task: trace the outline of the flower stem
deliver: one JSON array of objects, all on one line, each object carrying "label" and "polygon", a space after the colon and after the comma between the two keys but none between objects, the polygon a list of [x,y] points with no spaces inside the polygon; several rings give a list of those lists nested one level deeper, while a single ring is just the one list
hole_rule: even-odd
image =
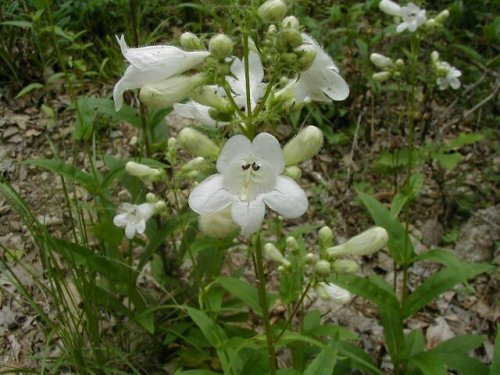
[{"label": "flower stem", "polygon": [[276,356],[271,328],[268,306],[266,287],[266,281],[264,271],[262,248],[260,233],[256,233],[253,238],[253,245],[255,252],[255,263],[254,261],[256,275],[258,282],[258,291],[264,326],[266,337],[269,359],[270,375],[276,375]]}]

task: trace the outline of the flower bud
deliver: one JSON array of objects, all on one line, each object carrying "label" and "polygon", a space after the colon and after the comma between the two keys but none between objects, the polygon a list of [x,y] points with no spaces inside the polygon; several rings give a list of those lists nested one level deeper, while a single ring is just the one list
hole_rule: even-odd
[{"label": "flower bud", "polygon": [[282,0],[268,0],[261,5],[258,9],[257,13],[263,22],[268,23],[277,23],[281,21],[287,12],[287,7],[286,3]]},{"label": "flower bud", "polygon": [[333,270],[337,273],[341,274],[354,273],[358,272],[360,268],[359,264],[356,262],[351,260],[339,259],[341,260],[336,260],[333,264]]},{"label": "flower bud", "polygon": [[435,64],[439,62],[439,57],[440,59],[439,53],[437,51],[433,51],[431,54],[431,59],[434,64]]},{"label": "flower bud", "polygon": [[281,23],[283,28],[289,28],[298,30],[300,25],[299,20],[294,16],[288,16],[284,18]]},{"label": "flower bud", "polygon": [[345,255],[351,255],[360,256],[372,254],[382,248],[386,243],[388,239],[388,233],[383,227],[373,227],[353,237],[343,244],[328,248],[327,251],[330,257],[333,257]]},{"label": "flower bud", "polygon": [[204,158],[200,156],[191,160],[185,164],[181,167],[181,171],[185,172],[196,171],[201,171],[207,169],[210,165],[210,163]]},{"label": "flower bud", "polygon": [[175,137],[170,137],[167,142],[168,151],[169,150],[173,150],[177,149],[177,141]]},{"label": "flower bud", "polygon": [[331,272],[331,266],[329,261],[325,260],[322,259],[315,263],[315,271],[319,274],[323,276],[326,276],[330,274]]},{"label": "flower bud", "polygon": [[148,194],[147,192],[145,199],[146,197],[146,202],[150,203],[154,203],[159,201],[158,197],[153,193],[149,192]]},{"label": "flower bud", "polygon": [[301,71],[305,71],[309,69],[312,65],[316,58],[317,54],[317,53],[313,46],[308,45],[306,46],[301,46],[299,50],[300,50],[300,56],[298,59],[298,67]]},{"label": "flower bud", "polygon": [[331,283],[319,282],[316,288],[316,292],[320,298],[326,300],[330,300],[337,303],[342,304],[348,303],[351,299],[351,294],[346,290],[336,285]]},{"label": "flower bud", "polygon": [[296,253],[299,249],[299,246],[297,241],[295,237],[291,236],[288,236],[286,239],[286,247],[288,251],[292,253]]},{"label": "flower bud", "polygon": [[437,25],[437,23],[435,19],[431,18],[426,21],[425,26],[429,29],[434,29]]},{"label": "flower bud", "polygon": [[236,232],[240,227],[232,220],[232,216],[230,208],[226,208],[222,210],[214,213],[200,215],[199,222],[199,227],[202,232],[206,235],[211,237],[220,238],[224,238]]},{"label": "flower bud", "polygon": [[169,107],[185,98],[196,88],[202,84],[204,79],[202,74],[196,74],[192,76],[181,76],[173,77],[168,79],[143,86],[140,91],[140,100],[149,106],[157,108],[162,108]]},{"label": "flower bud", "polygon": [[283,46],[288,46],[292,48],[296,48],[296,47],[300,46],[303,41],[302,35],[301,34],[299,30],[290,28],[285,29],[281,30],[280,35],[280,42],[281,42]]},{"label": "flower bud", "polygon": [[172,137],[168,139],[167,144],[167,148],[166,157],[168,161],[172,164],[174,164],[177,156],[177,142],[176,138]]},{"label": "flower bud", "polygon": [[269,25],[268,29],[268,33],[272,34],[277,32],[277,28],[276,25]]},{"label": "flower bud", "polygon": [[285,267],[289,267],[292,265],[275,246],[274,244],[270,243],[266,243],[264,247],[264,253],[267,257],[268,258],[276,262],[280,263]]},{"label": "flower bud", "polygon": [[371,53],[370,58],[371,62],[376,66],[380,68],[385,69],[392,67],[394,63],[392,59],[381,54],[375,53]]},{"label": "flower bud", "polygon": [[184,128],[178,135],[178,140],[181,146],[188,151],[191,155],[196,156],[201,156],[208,159],[216,159],[219,153],[219,148],[212,140],[202,133],[195,130],[191,128]]},{"label": "flower bud", "polygon": [[330,227],[326,226],[324,226],[319,230],[318,235],[319,240],[321,249],[325,249],[331,246],[332,246],[333,237],[333,233]]},{"label": "flower bud", "polygon": [[283,151],[286,166],[295,165],[310,159],[319,152],[323,144],[323,134],[321,130],[314,126],[307,126],[295,137],[284,146]]},{"label": "flower bud", "polygon": [[209,42],[209,50],[210,54],[220,60],[222,60],[227,57],[232,53],[233,45],[232,41],[227,35],[223,34],[219,34],[212,37]]},{"label": "flower bud", "polygon": [[405,63],[404,62],[402,59],[397,59],[395,63],[396,67],[400,69],[401,68],[403,67]]},{"label": "flower bud", "polygon": [[190,93],[190,97],[197,102],[203,105],[215,108],[221,111],[227,111],[231,107],[228,101],[224,98],[217,94],[217,89],[213,87],[207,86],[202,86]]},{"label": "flower bud", "polygon": [[317,257],[316,255],[310,252],[311,253],[307,253],[304,257],[304,262],[311,264],[316,261]]},{"label": "flower bud", "polygon": [[378,82],[383,82],[391,78],[392,75],[391,72],[385,71],[383,72],[374,73],[372,76],[373,79]]},{"label": "flower bud", "polygon": [[164,170],[152,168],[146,165],[130,161],[126,163],[125,169],[128,174],[139,178],[143,181],[147,182],[151,182],[158,181],[165,176]]},{"label": "flower bud", "polygon": [[286,167],[284,172],[283,174],[290,177],[296,181],[297,181],[301,178],[302,174],[302,173],[301,169],[297,166],[295,165],[291,165],[293,166]]},{"label": "flower bud", "polygon": [[446,9],[442,11],[435,17],[436,22],[441,23],[443,23],[450,15],[450,14],[449,10]]},{"label": "flower bud", "polygon": [[205,46],[201,40],[194,33],[188,32],[184,32],[180,37],[180,43],[181,47],[187,51],[205,50]]},{"label": "flower bud", "polygon": [[295,53],[287,52],[286,53],[282,53],[280,57],[283,62],[288,65],[294,65],[297,61],[297,56]]},{"label": "flower bud", "polygon": [[387,14],[395,16],[400,16],[401,14],[401,8],[398,4],[393,2],[394,1],[386,0],[382,0],[379,4],[379,6],[380,10]]},{"label": "flower bud", "polygon": [[165,211],[167,206],[166,203],[162,200],[160,200],[152,204],[154,205],[154,214],[160,214],[164,211]]}]

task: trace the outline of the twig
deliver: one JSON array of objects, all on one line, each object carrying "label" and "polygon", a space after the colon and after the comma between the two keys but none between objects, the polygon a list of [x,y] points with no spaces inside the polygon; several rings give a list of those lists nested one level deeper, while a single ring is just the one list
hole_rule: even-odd
[{"label": "twig", "polygon": [[[351,148],[349,159],[349,163],[347,171],[347,185],[350,186],[351,172],[351,167],[353,162],[354,152],[358,145],[358,135],[361,121],[363,117],[365,111],[362,111],[358,116],[355,132],[352,143]],[[346,192],[347,194],[347,189]]]}]

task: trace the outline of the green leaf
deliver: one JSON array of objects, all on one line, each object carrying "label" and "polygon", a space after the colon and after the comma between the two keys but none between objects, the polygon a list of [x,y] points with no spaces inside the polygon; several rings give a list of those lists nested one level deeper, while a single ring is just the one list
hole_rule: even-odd
[{"label": "green leaf", "polygon": [[40,83],[34,82],[24,87],[15,97],[15,99],[17,99],[25,95],[34,90],[43,88],[44,86],[44,85]]},{"label": "green leaf", "polygon": [[391,255],[398,265],[407,265],[414,252],[414,248],[403,226],[396,218],[391,215],[389,210],[385,207],[373,197],[358,190],[357,189],[357,194],[369,212],[372,218],[378,226],[380,226],[387,230],[389,237],[387,245]]},{"label": "green leaf", "polygon": [[412,264],[418,261],[430,261],[442,264],[448,268],[452,270],[461,278],[462,282],[467,282],[467,276],[465,273],[460,260],[452,251],[444,249],[432,249],[421,254],[415,257],[411,261]]},{"label": "green leaf", "polygon": [[90,193],[95,195],[99,195],[100,191],[99,184],[97,180],[93,177],[76,166],[70,165],[58,160],[39,159],[37,160],[26,160],[24,163],[40,167],[56,173],[73,181],[78,183],[86,189]]},{"label": "green leaf", "polygon": [[422,333],[421,329],[415,329],[417,330],[412,330],[409,334],[405,336],[405,347],[404,345],[405,351],[403,358],[407,359],[412,357],[425,350],[425,338]]},{"label": "green leaf", "polygon": [[332,341],[326,345],[307,368],[303,374],[304,375],[331,375],[334,369],[336,363],[337,357],[337,345],[335,341]]},{"label": "green leaf", "polygon": [[462,155],[459,152],[445,153],[438,152],[433,154],[433,157],[440,163],[442,167],[449,171],[453,170],[458,164],[462,159]]},{"label": "green leaf", "polygon": [[191,318],[200,329],[205,337],[212,346],[216,348],[221,348],[224,342],[227,338],[225,333],[220,326],[217,325],[214,320],[210,318],[207,314],[202,311],[189,307],[185,307],[188,313]]},{"label": "green leaf", "polygon": [[488,375],[495,375],[500,373],[500,324],[497,324],[496,329],[496,335],[494,347],[494,354],[490,370],[490,374]]},{"label": "green leaf", "polygon": [[439,344],[432,352],[439,353],[459,353],[466,354],[480,346],[486,339],[484,336],[478,335],[464,335],[460,336],[454,337]]},{"label": "green leaf", "polygon": [[442,147],[443,151],[449,151],[456,150],[466,145],[473,144],[483,139],[484,135],[481,133],[465,133],[461,132],[459,136],[451,140],[445,142],[445,143]]},{"label": "green leaf", "polygon": [[439,357],[435,355],[431,352],[422,352],[411,358],[410,363],[412,363],[418,367],[424,375],[447,375],[447,371],[444,365],[441,361]]},{"label": "green leaf", "polygon": [[349,358],[351,362],[351,367],[355,369],[359,369],[367,372],[374,375],[384,375],[384,372],[378,369],[372,359],[361,349],[355,345],[341,340],[338,344],[338,352],[339,356],[344,356]]},{"label": "green leaf", "polygon": [[262,315],[262,311],[259,300],[258,293],[257,289],[248,283],[238,279],[231,277],[220,277],[217,281],[221,286],[234,296],[241,300],[249,307],[253,310],[259,315]]},{"label": "green leaf", "polygon": [[204,370],[189,370],[185,371],[177,372],[173,375],[220,375],[220,373],[212,372],[214,371]]},{"label": "green leaf", "polygon": [[22,28],[27,29],[31,29],[33,26],[32,22],[19,20],[16,20],[12,21],[5,21],[0,23],[2,25],[9,26],[13,26]]}]

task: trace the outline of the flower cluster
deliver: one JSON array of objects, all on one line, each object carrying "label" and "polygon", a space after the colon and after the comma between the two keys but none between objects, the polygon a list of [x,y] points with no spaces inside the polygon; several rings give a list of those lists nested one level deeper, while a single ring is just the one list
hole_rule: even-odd
[{"label": "flower cluster", "polygon": [[426,10],[421,9],[416,5],[412,2],[407,3],[406,5],[402,7],[396,3],[390,0],[382,0],[379,4],[380,9],[385,13],[390,15],[395,16],[401,21],[398,25],[396,29],[397,32],[400,33],[406,30],[411,32],[415,32],[420,26],[424,25],[427,19],[426,16]]},{"label": "flower cluster", "polygon": [[400,76],[402,68],[404,67],[404,61],[401,59],[397,59],[395,62],[390,58],[378,53],[373,53],[370,55],[370,59],[373,64],[382,70],[381,72],[374,73],[372,77],[375,81],[381,82],[385,81],[391,78],[396,78]]},{"label": "flower cluster", "polygon": [[456,90],[460,88],[461,84],[459,78],[462,74],[460,70],[451,65],[447,62],[440,60],[439,54],[437,51],[433,51],[431,55],[431,59],[434,70],[437,77],[436,82],[440,90],[445,90],[449,87]]}]

